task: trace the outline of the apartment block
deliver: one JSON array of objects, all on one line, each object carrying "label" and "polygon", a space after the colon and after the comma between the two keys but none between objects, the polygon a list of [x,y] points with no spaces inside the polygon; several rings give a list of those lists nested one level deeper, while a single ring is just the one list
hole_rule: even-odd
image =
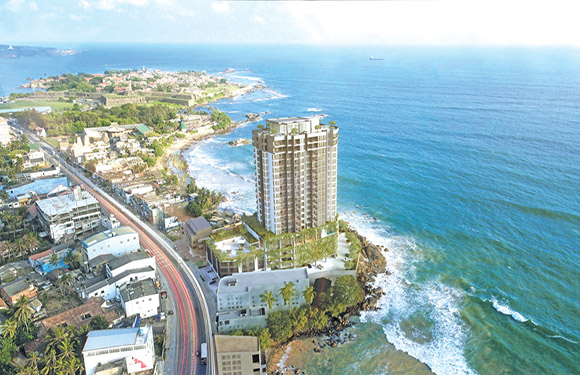
[{"label": "apartment block", "polygon": [[321,125],[318,117],[292,117],[267,120],[266,127],[253,130],[254,155],[256,168],[255,173],[258,221],[269,231],[277,235],[285,233],[295,233],[307,228],[315,228],[337,219],[337,162],[338,128],[334,126]]},{"label": "apartment block", "polygon": [[266,373],[266,363],[264,353],[260,351],[259,342],[258,337],[244,336],[231,336],[215,335],[214,338],[217,360],[217,375],[252,375],[250,374],[260,375]]}]

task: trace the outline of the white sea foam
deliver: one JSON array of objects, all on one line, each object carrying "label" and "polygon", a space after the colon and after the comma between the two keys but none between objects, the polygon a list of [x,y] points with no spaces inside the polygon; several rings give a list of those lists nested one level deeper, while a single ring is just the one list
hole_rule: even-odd
[{"label": "white sea foam", "polygon": [[[220,159],[213,156],[216,148],[220,149],[224,147],[220,142],[212,138],[197,144],[184,155],[188,164],[188,173],[195,179],[198,186],[221,192],[228,200],[219,206],[225,208],[230,208],[238,212],[251,213],[255,204],[253,174],[247,164],[242,161],[235,161]],[[239,171],[247,171],[246,174]]]},{"label": "white sea foam", "polygon": [[310,112],[322,112],[322,108],[308,108],[307,111]]},{"label": "white sea foam", "polygon": [[[459,310],[464,296],[462,291],[449,287],[436,280],[423,284],[414,282],[415,263],[422,259],[422,251],[411,237],[393,236],[385,226],[364,215],[347,213],[340,215],[346,220],[372,243],[385,246],[390,250],[385,253],[388,269],[392,275],[379,275],[375,281],[375,286],[382,288],[385,293],[378,303],[379,311],[361,312],[361,322],[369,321],[382,325],[385,336],[397,349],[405,352],[429,366],[433,372],[439,375],[470,374],[476,373],[469,367],[464,356],[464,345],[469,335],[469,329],[461,318]],[[419,317],[423,317],[430,322],[428,332],[418,330],[412,322]]]},{"label": "white sea foam", "polygon": [[526,322],[530,319],[525,318],[523,315],[516,311],[511,309],[505,302],[501,303],[499,302],[495,296],[493,296],[491,301],[494,308],[499,312],[505,315],[511,316],[514,320],[521,322]]},{"label": "white sea foam", "polygon": [[266,97],[258,98],[251,101],[253,102],[259,102],[273,100],[288,98],[288,95],[285,95],[278,92],[277,91],[268,89],[263,91],[268,95]]}]

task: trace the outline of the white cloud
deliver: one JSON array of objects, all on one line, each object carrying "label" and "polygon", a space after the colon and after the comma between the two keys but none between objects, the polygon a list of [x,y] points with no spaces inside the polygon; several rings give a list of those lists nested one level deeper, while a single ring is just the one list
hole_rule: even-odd
[{"label": "white cloud", "polygon": [[224,1],[218,1],[213,1],[211,7],[212,8],[214,12],[223,14],[228,13],[229,13],[230,10],[229,3]]},{"label": "white cloud", "polygon": [[289,14],[295,27],[304,31],[305,42],[326,43],[403,44],[448,45],[511,45],[516,44],[527,45],[580,44],[580,24],[576,19],[580,4],[570,1],[538,1],[522,0],[502,1],[460,1],[358,2],[297,2],[283,3],[278,10]]},{"label": "white cloud", "polygon": [[16,12],[20,10],[21,6],[25,3],[25,0],[10,0],[5,6],[6,9],[12,12]]},{"label": "white cloud", "polygon": [[260,16],[256,15],[254,18],[254,21],[257,23],[262,24],[266,21],[263,20],[265,19]]},{"label": "white cloud", "polygon": [[34,11],[38,11],[39,9],[39,8],[36,2],[34,1],[30,2],[29,5],[30,9]]}]

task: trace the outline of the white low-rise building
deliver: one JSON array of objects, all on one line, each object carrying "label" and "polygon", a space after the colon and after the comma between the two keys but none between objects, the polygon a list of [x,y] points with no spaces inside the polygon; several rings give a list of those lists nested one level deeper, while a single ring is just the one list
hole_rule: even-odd
[{"label": "white low-rise building", "polygon": [[[267,316],[270,311],[276,311],[285,310],[300,306],[306,303],[303,293],[309,286],[309,276],[306,268],[284,270],[262,271],[239,273],[222,278],[219,283],[217,291],[217,324],[219,332],[228,332],[233,330],[244,329],[265,325]],[[294,295],[292,301],[286,304],[279,292],[286,283],[293,283]],[[265,292],[271,292],[274,299],[271,310],[267,304],[263,302],[261,295]]]},{"label": "white low-rise building", "polygon": [[138,251],[123,255],[110,261],[106,265],[106,270],[108,277],[112,278],[117,276],[127,271],[139,269],[148,268],[156,269],[155,257],[154,257],[143,251]]},{"label": "white low-rise building", "polygon": [[79,293],[82,298],[85,299],[92,297],[101,297],[108,301],[119,297],[119,288],[123,285],[135,281],[147,279],[149,278],[154,279],[156,278],[156,272],[154,268],[148,267],[143,268],[127,270],[117,276],[106,278],[102,276],[87,280],[85,286]]},{"label": "white low-rise building", "polygon": [[125,284],[120,288],[119,292],[123,308],[127,317],[133,316],[138,314],[141,318],[146,318],[154,316],[158,314],[160,305],[160,299],[153,279],[146,279],[139,281]]},{"label": "white low-rise building", "polygon": [[87,335],[87,339],[83,350],[84,366],[87,375],[94,375],[97,367],[106,364],[122,360],[123,366],[129,374],[136,374],[154,370],[155,366],[155,357],[153,339],[153,331],[151,327],[147,326],[142,328],[133,328],[90,331]]},{"label": "white low-rise building", "polygon": [[139,234],[131,228],[127,226],[123,226],[116,228],[101,232],[89,237],[82,242],[88,261],[98,256],[106,254],[111,254],[115,256],[120,256],[134,251],[139,250]]}]

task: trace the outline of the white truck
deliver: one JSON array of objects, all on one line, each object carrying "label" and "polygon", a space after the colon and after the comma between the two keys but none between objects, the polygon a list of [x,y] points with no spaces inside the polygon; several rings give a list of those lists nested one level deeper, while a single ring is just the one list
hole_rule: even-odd
[{"label": "white truck", "polygon": [[201,357],[201,364],[206,365],[207,363],[207,343],[202,343],[201,346],[200,359]]}]

